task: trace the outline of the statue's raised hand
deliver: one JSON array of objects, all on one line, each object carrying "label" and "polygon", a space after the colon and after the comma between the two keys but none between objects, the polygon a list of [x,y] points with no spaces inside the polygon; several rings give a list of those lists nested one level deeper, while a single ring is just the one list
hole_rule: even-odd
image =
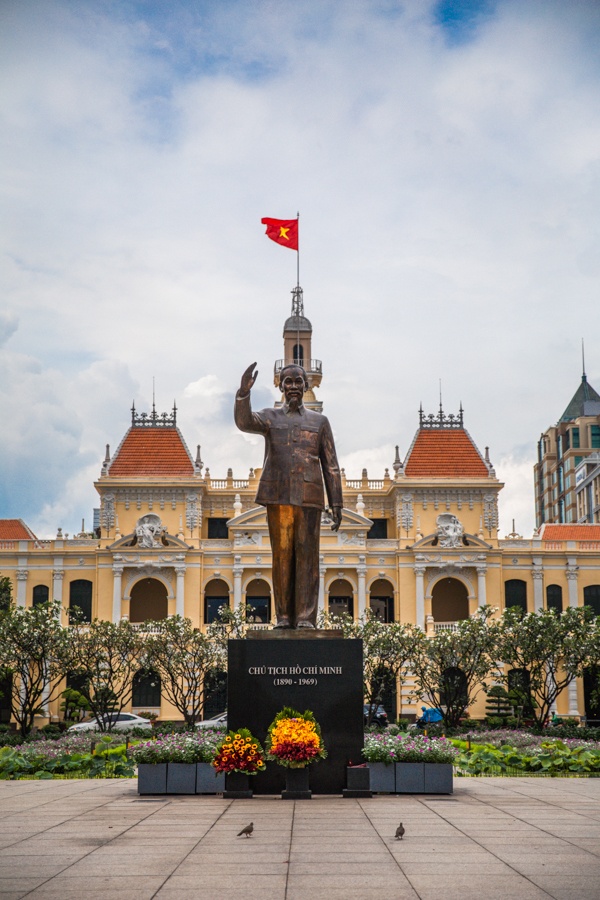
[{"label": "statue's raised hand", "polygon": [[256,366],[256,362],[253,362],[245,371],[242,376],[241,380],[239,393],[243,396],[245,396],[249,394],[256,380],[259,371],[253,372]]}]

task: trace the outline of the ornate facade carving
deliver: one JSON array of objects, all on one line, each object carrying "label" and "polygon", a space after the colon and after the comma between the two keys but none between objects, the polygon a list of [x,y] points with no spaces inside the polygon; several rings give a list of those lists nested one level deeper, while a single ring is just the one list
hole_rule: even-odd
[{"label": "ornate facade carving", "polygon": [[484,510],[483,517],[485,528],[490,532],[498,527],[498,502],[496,494],[486,493],[483,498],[484,502]]},{"label": "ornate facade carving", "polygon": [[462,546],[463,542],[464,528],[457,517],[449,513],[445,513],[438,516],[436,520],[436,532],[440,546],[446,548],[453,548]]},{"label": "ornate facade carving", "polygon": [[396,495],[396,523],[399,535],[403,531],[408,533],[412,527],[414,519],[414,511],[413,496],[410,492]]},{"label": "ornate facade carving", "polygon": [[115,493],[108,493],[103,496],[100,517],[101,526],[108,531],[113,527],[115,520]]},{"label": "ornate facade carving", "polygon": [[191,533],[196,528],[200,528],[202,523],[202,510],[201,501],[198,494],[194,492],[188,494],[186,497],[186,526]]},{"label": "ornate facade carving", "polygon": [[148,514],[139,518],[136,524],[135,529],[136,542],[139,547],[145,549],[159,548],[163,546],[161,539],[166,531],[159,516],[155,514]]}]

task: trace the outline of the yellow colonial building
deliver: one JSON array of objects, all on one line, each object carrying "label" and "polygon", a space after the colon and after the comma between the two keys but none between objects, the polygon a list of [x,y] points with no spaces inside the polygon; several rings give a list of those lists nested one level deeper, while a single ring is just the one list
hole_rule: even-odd
[{"label": "yellow colonial building", "polygon": [[[498,495],[502,488],[485,447],[482,454],[467,430],[463,410],[446,415],[441,408],[434,415],[420,411],[414,434],[380,477],[343,473],[344,518],[339,533],[332,533],[326,512],[321,521],[319,606],[331,612],[345,611],[357,618],[369,608],[385,621],[414,622],[429,634],[453,627],[483,604],[532,610],[589,604],[600,614],[600,524],[545,524],[530,540],[513,533],[501,540],[498,531]],[[125,617],[143,628],[145,621],[177,614],[188,616],[200,629],[213,621],[222,605],[250,604],[258,627],[270,628],[273,615],[271,557],[265,509],[254,504],[261,468],[235,474],[223,464],[224,477],[213,477],[201,461],[199,448],[192,454],[177,424],[176,412],[158,415],[153,407],[151,413],[132,411],[131,425],[112,455],[108,447],[95,486],[99,495],[99,517],[95,533],[39,541],[21,520],[0,520],[0,573],[11,578],[17,603],[26,606],[53,599],[67,608],[77,606],[88,616],[117,621]],[[312,325],[304,315],[301,293],[295,293],[292,314],[284,326],[284,355],[274,366],[275,381],[283,364],[296,360],[305,366],[311,383],[304,402],[318,410],[322,405],[315,395],[322,378],[322,361],[312,358]],[[591,713],[588,686],[579,682],[558,698],[557,713],[580,716]],[[173,714],[142,678],[133,698],[133,711],[155,709],[166,719]],[[413,717],[421,705],[410,699],[410,675],[398,696],[385,698],[389,714]],[[216,684],[206,715],[217,712],[225,701]],[[484,716],[483,699],[471,714]]]}]

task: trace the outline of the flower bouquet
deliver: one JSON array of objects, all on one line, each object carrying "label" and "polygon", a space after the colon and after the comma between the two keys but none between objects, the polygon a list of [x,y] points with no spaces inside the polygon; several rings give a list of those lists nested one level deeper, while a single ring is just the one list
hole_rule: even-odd
[{"label": "flower bouquet", "polygon": [[286,706],[274,719],[269,728],[266,743],[267,759],[275,761],[280,765],[292,769],[304,768],[311,763],[327,756],[324,746],[320,728],[311,711],[306,710],[303,714]]},{"label": "flower bouquet", "polygon": [[259,742],[248,729],[243,728],[236,731],[230,731],[218,742],[212,763],[217,772],[229,774],[234,772],[249,775],[254,775],[266,768],[264,750]]}]

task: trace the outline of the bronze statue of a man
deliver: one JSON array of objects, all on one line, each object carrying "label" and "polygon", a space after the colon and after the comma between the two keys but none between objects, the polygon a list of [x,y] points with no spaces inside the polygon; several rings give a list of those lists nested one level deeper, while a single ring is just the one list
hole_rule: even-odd
[{"label": "bronze statue of a man", "polygon": [[303,406],[303,394],[309,388],[305,370],[299,365],[287,365],[280,372],[280,387],[284,396],[283,407],[252,412],[249,395],[258,375],[253,362],[244,373],[235,402],[235,423],[241,431],[262,434],[265,439],[265,457],[256,502],[266,507],[273,562],[273,583],[277,628],[315,628],[317,614],[319,575],[319,544],[321,513],[324,508],[324,481],[333,521],[332,530],[337,531],[341,523],[343,502],[340,471],[329,421],[325,416]]}]

